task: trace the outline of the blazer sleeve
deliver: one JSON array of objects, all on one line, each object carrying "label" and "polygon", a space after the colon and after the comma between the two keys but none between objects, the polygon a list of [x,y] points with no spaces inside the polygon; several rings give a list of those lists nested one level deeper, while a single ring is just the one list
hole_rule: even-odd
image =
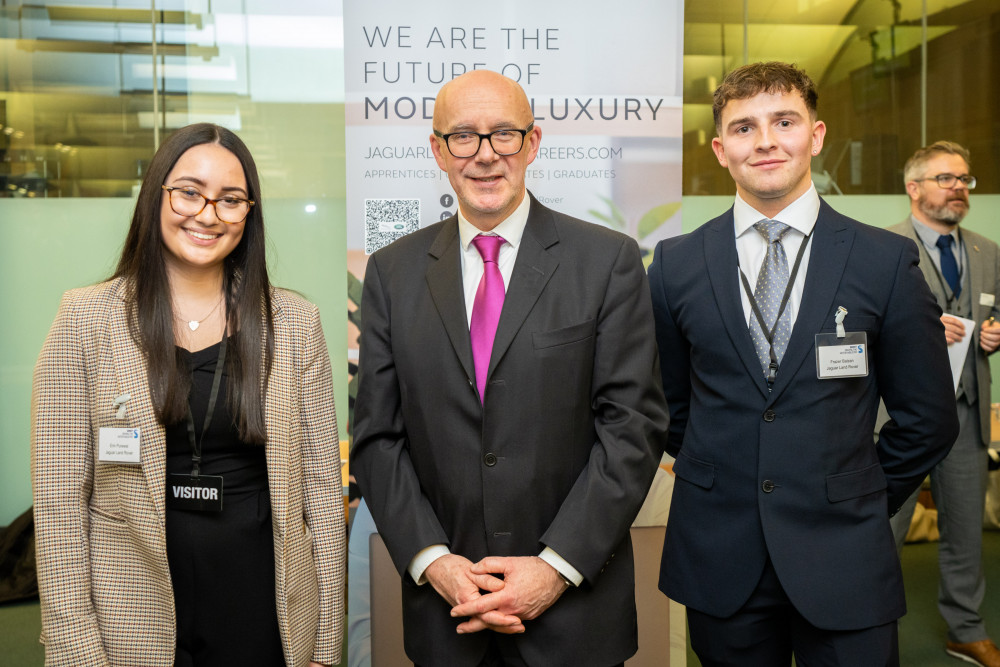
[{"label": "blazer sleeve", "polygon": [[886,479],[890,515],[895,513],[933,467],[946,456],[957,437],[959,428],[950,367],[940,312],[919,268],[917,250],[913,241],[905,241],[899,255],[896,275],[881,327],[875,363],[875,369],[881,395],[890,418],[881,429],[877,443],[878,453]]},{"label": "blazer sleeve", "polygon": [[665,287],[665,277],[666,271],[664,255],[669,240],[657,243],[648,274],[651,292],[656,341],[660,354],[661,379],[669,412],[669,429],[663,445],[666,452],[675,458],[678,454],[682,445],[688,419],[690,402],[690,345],[679,329],[672,314]]},{"label": "blazer sleeve", "polygon": [[[993,254],[994,262],[988,269],[993,272],[988,274],[994,283],[993,290],[993,295],[995,300],[1000,298],[1000,247],[995,247]],[[989,310],[987,317],[995,317],[1000,318],[1000,303],[995,301],[994,305]],[[991,373],[988,362],[985,366],[987,374]],[[983,350],[980,347],[977,351],[983,354]],[[997,350],[992,351],[987,356],[994,354]],[[978,322],[977,328],[983,323]],[[979,344],[977,339],[976,343],[977,348]],[[978,298],[975,294],[972,298]],[[977,338],[978,340],[978,328],[977,330]],[[996,349],[1000,350],[1000,346]]]},{"label": "blazer sleeve", "polygon": [[377,518],[381,535],[400,575],[406,578],[406,569],[412,559],[421,549],[434,544],[451,544],[420,484],[410,458],[408,441],[402,413],[402,400],[393,354],[389,297],[383,287],[376,253],[370,257],[366,271],[361,305],[362,317],[359,356],[359,381],[354,417],[354,441],[351,453],[351,467],[373,516]]},{"label": "blazer sleeve", "polygon": [[34,371],[31,412],[31,472],[33,492],[37,569],[41,601],[42,629],[47,665],[109,665],[103,645],[91,594],[89,534],[89,500],[93,486],[94,446],[87,399],[86,359],[80,337],[85,325],[79,321],[78,310],[71,293],[66,293],[44,345]]},{"label": "blazer sleeve", "polygon": [[339,442],[334,406],[331,365],[318,310],[313,306],[306,340],[302,381],[302,407],[304,496],[306,521],[313,536],[313,551],[319,594],[319,618],[313,660],[323,664],[336,664],[340,658],[343,638],[346,547]]},{"label": "blazer sleeve", "polygon": [[589,459],[541,540],[572,565],[592,584],[626,535],[648,491],[657,468],[660,444],[667,427],[666,408],[659,380],[658,363],[648,285],[636,242],[625,237],[611,268],[596,327],[591,403],[597,439],[592,448]]}]

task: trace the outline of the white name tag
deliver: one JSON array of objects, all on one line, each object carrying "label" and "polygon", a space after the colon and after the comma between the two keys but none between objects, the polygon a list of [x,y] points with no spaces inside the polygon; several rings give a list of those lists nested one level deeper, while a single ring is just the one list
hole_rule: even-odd
[{"label": "white name tag", "polygon": [[868,375],[867,336],[865,332],[849,332],[843,337],[839,337],[833,334],[816,334],[816,350],[817,378],[822,379],[828,379],[858,377],[864,377]]},{"label": "white name tag", "polygon": [[140,430],[136,428],[124,428],[102,427],[99,431],[99,462],[140,464]]},{"label": "white name tag", "polygon": [[981,293],[979,303],[981,306],[988,307],[993,307],[995,304],[995,294]]}]

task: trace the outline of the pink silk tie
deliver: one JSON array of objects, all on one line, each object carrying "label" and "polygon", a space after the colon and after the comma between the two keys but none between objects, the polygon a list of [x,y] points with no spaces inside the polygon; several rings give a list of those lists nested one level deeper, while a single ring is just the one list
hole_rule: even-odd
[{"label": "pink silk tie", "polygon": [[484,261],[484,272],[475,296],[470,325],[470,332],[477,387],[481,400],[484,401],[486,381],[489,368],[492,349],[505,296],[503,279],[498,266],[498,257],[500,248],[504,242],[504,238],[494,235],[478,235],[472,241]]}]

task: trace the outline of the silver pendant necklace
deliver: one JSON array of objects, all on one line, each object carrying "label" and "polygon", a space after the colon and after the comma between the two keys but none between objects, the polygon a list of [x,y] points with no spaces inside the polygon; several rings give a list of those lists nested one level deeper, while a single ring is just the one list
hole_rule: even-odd
[{"label": "silver pendant necklace", "polygon": [[222,297],[205,316],[197,319],[188,320],[175,314],[175,317],[178,321],[185,322],[189,329],[193,332],[197,330],[203,321],[212,315],[222,302]]}]

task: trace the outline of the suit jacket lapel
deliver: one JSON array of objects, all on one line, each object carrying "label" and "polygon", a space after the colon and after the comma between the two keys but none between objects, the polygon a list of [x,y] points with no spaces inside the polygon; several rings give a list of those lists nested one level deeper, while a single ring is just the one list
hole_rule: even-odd
[{"label": "suit jacket lapel", "polygon": [[[812,245],[802,298],[787,348],[781,363],[771,397],[772,402],[779,396],[806,358],[812,357],[815,344],[815,334],[825,326],[833,326],[834,307],[844,304],[834,304],[834,300],[844,272],[855,234],[825,202],[821,201],[820,211],[812,235]],[[850,328],[848,315],[846,328]]]},{"label": "suit jacket lapel", "polygon": [[928,253],[921,238],[917,234],[911,219],[907,217],[901,224],[902,235],[914,241],[918,249],[919,267],[932,293],[942,310],[947,312],[947,296],[943,290],[941,279],[938,274],[932,259]]},{"label": "suit jacket lapel", "polygon": [[493,347],[487,381],[502,358],[558,265],[559,261],[548,252],[548,248],[559,242],[551,211],[532,197],[528,218],[507,291]]},{"label": "suit jacket lapel", "polygon": [[[125,288],[123,282],[118,294],[122,297],[121,306],[114,309],[110,317],[113,359],[121,394],[129,394],[130,398],[126,404],[127,424],[140,429],[140,462],[150,495],[162,526],[165,521],[165,495],[166,491],[165,468],[166,454],[165,431],[156,418],[147,377],[147,364],[142,352],[134,342],[128,330],[126,307],[124,299]],[[107,409],[112,410],[110,404]]]},{"label": "suit jacket lapel", "polygon": [[[265,421],[267,436],[266,453],[272,517],[281,535],[286,535],[289,528],[297,528],[288,513],[290,493],[289,482],[297,474],[288,469],[293,458],[290,453],[292,433],[296,433],[290,422],[292,416],[288,407],[297,403],[289,393],[290,383],[286,380],[294,373],[290,360],[293,354],[285,354],[283,332],[285,315],[283,310],[272,301],[272,313],[275,332],[275,357],[265,396]],[[261,330],[261,350],[266,349],[266,329]],[[260,371],[263,377],[266,370],[266,360],[261,356]],[[275,567],[282,567],[277,562]]]},{"label": "suit jacket lapel", "polygon": [[466,314],[461,265],[461,247],[457,224],[457,217],[452,217],[443,226],[427,253],[437,260],[427,270],[426,279],[431,296],[456,354],[469,379],[475,378],[467,314]]},{"label": "suit jacket lapel", "polygon": [[764,374],[749,331],[742,304],[738,275],[733,269],[740,270],[736,247],[734,221],[732,208],[712,226],[705,237],[705,261],[714,296],[730,340],[747,371],[763,395],[768,395]]},{"label": "suit jacket lapel", "polygon": [[966,234],[962,232],[962,238],[965,247],[968,260],[967,270],[970,278],[969,283],[971,302],[971,316],[977,324],[989,316],[989,311],[981,313],[980,296],[985,290],[985,270],[983,264],[981,251],[971,238],[967,238]]}]

